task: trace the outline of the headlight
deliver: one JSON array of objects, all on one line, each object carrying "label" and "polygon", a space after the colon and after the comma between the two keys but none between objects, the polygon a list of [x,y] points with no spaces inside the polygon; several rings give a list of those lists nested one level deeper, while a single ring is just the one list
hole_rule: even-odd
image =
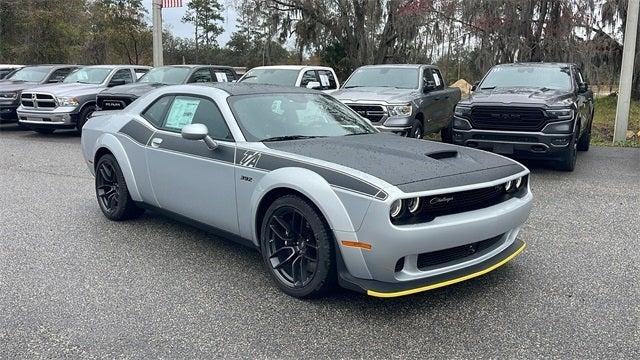
[{"label": "headlight", "polygon": [[403,201],[401,200],[395,200],[391,205],[390,210],[390,214],[391,218],[396,218],[401,214],[403,205]]},{"label": "headlight", "polygon": [[547,114],[552,118],[559,119],[573,119],[573,115],[574,115],[573,109],[567,108],[563,109],[558,109],[546,110]]},{"label": "headlight", "polygon": [[405,105],[393,105],[387,106],[388,112],[390,116],[411,116],[412,112],[412,107],[409,103]]},{"label": "headlight", "polygon": [[57,100],[58,100],[59,106],[77,106],[79,103],[77,98],[73,97],[58,97]]},{"label": "headlight", "polygon": [[469,115],[471,112],[471,108],[467,106],[457,105],[455,108],[454,112],[456,116],[460,116],[463,117]]},{"label": "headlight", "polygon": [[509,192],[513,189],[514,185],[514,181],[512,180],[513,181],[508,181],[505,185],[505,191]]},{"label": "headlight", "polygon": [[18,97],[18,92],[2,92],[4,93],[0,93],[0,100],[16,100]]},{"label": "headlight", "polygon": [[419,211],[421,202],[419,197],[415,197],[417,198],[412,198],[407,200],[407,207],[409,211],[411,214],[415,214]]}]

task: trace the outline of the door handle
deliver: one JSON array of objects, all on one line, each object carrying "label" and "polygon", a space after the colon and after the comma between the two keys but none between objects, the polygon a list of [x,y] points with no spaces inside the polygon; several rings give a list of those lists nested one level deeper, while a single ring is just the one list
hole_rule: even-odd
[{"label": "door handle", "polygon": [[162,138],[153,138],[151,141],[151,146],[154,148],[158,148],[162,142]]}]

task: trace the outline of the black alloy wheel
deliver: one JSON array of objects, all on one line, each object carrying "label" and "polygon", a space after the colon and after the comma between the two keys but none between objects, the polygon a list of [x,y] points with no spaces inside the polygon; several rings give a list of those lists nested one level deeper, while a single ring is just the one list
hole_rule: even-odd
[{"label": "black alloy wheel", "polygon": [[99,159],[96,168],[95,183],[97,200],[104,215],[111,220],[119,221],[134,218],[142,214],[144,210],[138,207],[131,198],[128,191],[124,176],[115,158],[110,154],[106,154]]},{"label": "black alloy wheel", "polygon": [[262,224],[261,239],[261,250],[265,265],[278,286],[286,293],[296,297],[303,297],[316,296],[325,292],[332,288],[335,280],[335,269],[332,241],[330,231],[316,210],[303,199],[294,195],[287,195],[276,200],[267,210]]}]

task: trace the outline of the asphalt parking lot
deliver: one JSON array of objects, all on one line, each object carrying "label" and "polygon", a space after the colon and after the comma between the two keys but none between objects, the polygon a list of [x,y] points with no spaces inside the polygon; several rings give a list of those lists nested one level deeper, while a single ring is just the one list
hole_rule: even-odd
[{"label": "asphalt parking lot", "polygon": [[78,136],[63,132],[46,136],[2,125],[0,135],[0,358],[211,358],[215,357],[274,358],[513,358],[536,357],[571,358],[640,358],[640,149],[596,148],[579,156],[576,172],[562,173],[531,163],[535,209],[520,236],[530,245],[523,254],[505,266],[485,276],[450,287],[403,298],[383,300],[345,291],[324,299],[302,301],[284,295],[271,284],[256,252],[149,212],[136,221],[113,223],[102,216],[94,198],[93,180],[82,161]]}]

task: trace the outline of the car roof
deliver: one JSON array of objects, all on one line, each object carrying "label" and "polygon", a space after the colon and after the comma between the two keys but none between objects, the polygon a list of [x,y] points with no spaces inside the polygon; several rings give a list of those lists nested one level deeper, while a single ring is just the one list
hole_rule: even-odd
[{"label": "car roof", "polygon": [[422,67],[426,67],[435,68],[437,67],[433,65],[423,64],[378,64],[376,65],[366,65],[359,67],[362,68],[380,68],[384,67],[393,68],[411,68],[418,69]]},{"label": "car roof", "polygon": [[173,65],[168,65],[158,66],[161,67],[176,67],[187,68],[206,67],[210,67],[223,68],[234,69],[230,66],[225,65],[205,64],[175,64]]},{"label": "car roof", "polygon": [[5,64],[0,64],[0,69],[11,69],[24,67],[24,65]]},{"label": "car roof", "polygon": [[273,65],[269,66],[263,66],[255,67],[249,70],[258,69],[272,69],[293,70],[313,69],[330,70],[332,69],[330,67],[311,65]]},{"label": "car roof", "polygon": [[134,67],[143,68],[150,68],[152,67],[141,65],[133,65],[126,64],[122,65],[95,65],[85,66],[85,68],[106,68],[110,69],[123,68],[130,68]]},{"label": "car roof", "polygon": [[550,62],[522,62],[518,63],[508,63],[495,65],[495,67],[511,67],[526,66],[549,67],[562,67],[577,66],[576,64],[572,63]]},{"label": "car roof", "polygon": [[202,89],[204,87],[209,87],[218,89],[226,92],[230,95],[244,95],[257,94],[280,93],[296,93],[323,94],[316,90],[308,89],[300,87],[295,87],[276,85],[252,83],[242,83],[220,82],[218,83],[204,83],[181,85],[176,85],[176,90]]}]

